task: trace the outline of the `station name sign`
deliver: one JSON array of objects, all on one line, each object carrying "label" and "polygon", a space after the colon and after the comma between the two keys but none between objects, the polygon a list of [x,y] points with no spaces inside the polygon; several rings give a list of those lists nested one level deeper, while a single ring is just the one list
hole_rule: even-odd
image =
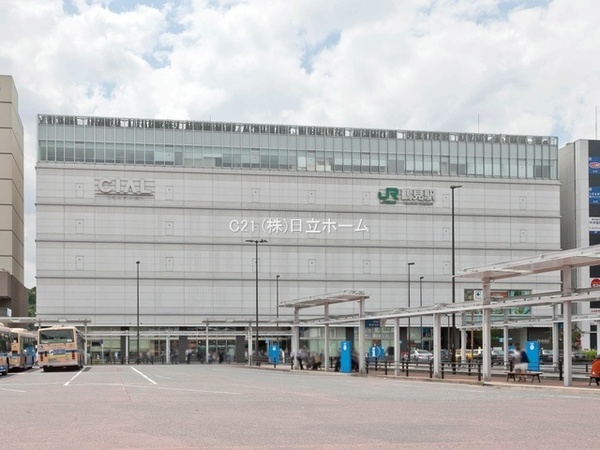
[{"label": "station name sign", "polygon": [[387,187],[382,189],[378,193],[378,197],[380,204],[395,204],[399,202],[407,204],[432,205],[435,200],[435,189],[407,188],[403,188]]},{"label": "station name sign", "polygon": [[153,197],[154,195],[155,182],[156,181],[138,178],[98,178],[96,181],[96,195],[109,196]]}]

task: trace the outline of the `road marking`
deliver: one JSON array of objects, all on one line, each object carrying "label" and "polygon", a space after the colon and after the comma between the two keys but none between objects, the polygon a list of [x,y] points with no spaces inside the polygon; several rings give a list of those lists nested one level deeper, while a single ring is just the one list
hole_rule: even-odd
[{"label": "road marking", "polygon": [[4,391],[15,392],[24,393],[27,391],[18,390],[14,389],[0,388],[0,391]]},{"label": "road marking", "polygon": [[132,369],[133,370],[150,382],[155,385],[157,385],[158,384],[147,376],[145,375],[134,367],[131,367]]},{"label": "road marking", "polygon": [[135,387],[142,388],[150,388],[154,389],[172,391],[193,392],[210,394],[227,395],[234,395],[238,396],[243,394],[238,392],[218,391],[203,390],[199,389],[178,388],[162,387],[158,387],[154,388],[146,385],[123,385],[129,388]]},{"label": "road marking", "polygon": [[67,386],[77,377],[82,373],[82,371],[78,371],[70,380],[66,382],[63,386]]}]

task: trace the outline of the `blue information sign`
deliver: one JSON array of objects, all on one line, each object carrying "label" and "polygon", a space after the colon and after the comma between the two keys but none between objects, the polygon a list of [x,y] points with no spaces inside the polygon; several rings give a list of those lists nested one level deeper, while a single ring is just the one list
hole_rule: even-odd
[{"label": "blue information sign", "polygon": [[280,356],[280,352],[279,345],[277,344],[271,344],[273,345],[269,345],[269,361],[270,363],[279,364]]},{"label": "blue information sign", "polygon": [[372,358],[379,358],[384,356],[384,352],[382,347],[378,346],[373,346],[369,348],[369,356]]},{"label": "blue information sign", "polygon": [[533,371],[540,371],[540,347],[538,341],[528,341],[526,344],[525,350],[529,361],[528,366],[528,370]]},{"label": "blue information sign", "polygon": [[340,349],[340,371],[344,373],[351,373],[352,369],[352,341],[342,341]]}]

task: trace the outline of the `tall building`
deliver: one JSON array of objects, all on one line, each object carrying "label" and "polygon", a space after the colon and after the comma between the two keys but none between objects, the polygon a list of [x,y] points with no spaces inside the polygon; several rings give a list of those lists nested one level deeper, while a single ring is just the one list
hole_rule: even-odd
[{"label": "tall building", "polygon": [[11,76],[0,75],[0,317],[21,316],[27,316],[27,290],[24,286],[24,160],[23,147],[24,137],[23,126],[18,111],[18,95],[15,85]]},{"label": "tall building", "polygon": [[[562,215],[561,244],[563,249],[568,249],[600,244],[600,141],[582,139],[565,145],[559,152],[559,161],[561,186],[561,211]],[[580,303],[573,305],[579,309],[573,312],[582,318],[576,324],[582,348],[597,348],[598,341],[597,336],[598,324],[594,321],[586,320],[587,315],[600,312],[600,302],[591,302],[587,304]],[[600,287],[600,266],[592,266],[574,270],[573,282],[575,287],[579,288],[590,287]]]},{"label": "tall building", "polygon": [[[456,269],[560,250],[560,224],[557,138],[553,137],[321,127],[308,126],[40,115],[38,127],[39,150],[37,168],[37,276],[38,314],[41,319],[89,320],[89,328],[129,336],[137,327],[138,316],[144,335],[142,349],[156,350],[160,337],[211,327],[242,331],[258,317],[266,339],[277,320],[291,319],[289,310],[278,311],[277,302],[344,290],[359,290],[368,295],[368,312],[452,301],[452,229],[455,224]],[[544,274],[495,284],[495,295],[514,295],[530,291],[550,291],[560,286],[557,274]],[[467,301],[480,294],[478,284],[456,280],[456,301]],[[426,319],[422,327],[411,324],[410,340],[428,347],[431,324]],[[393,346],[392,328],[369,329],[369,337]],[[330,315],[357,313],[356,303],[332,306]],[[302,337],[307,345],[317,345],[319,330],[306,329]],[[532,311],[514,311],[514,315],[551,314],[542,307]],[[333,330],[334,337],[345,338],[347,330]],[[308,311],[304,318],[316,317],[321,311]],[[258,253],[258,295],[255,274]]]}]

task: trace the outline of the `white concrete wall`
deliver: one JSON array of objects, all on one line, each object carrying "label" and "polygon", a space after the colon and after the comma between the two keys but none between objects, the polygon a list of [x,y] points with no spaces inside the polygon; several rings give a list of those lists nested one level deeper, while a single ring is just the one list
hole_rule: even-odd
[{"label": "white concrete wall", "polygon": [[[371,298],[366,302],[369,311],[407,306],[407,262],[415,262],[411,269],[411,306],[419,305],[419,277],[423,275],[423,305],[451,301],[451,183],[464,185],[455,191],[456,269],[560,250],[559,186],[557,181],[518,181],[486,178],[398,177],[375,175],[212,170],[81,164],[37,163],[37,265],[38,313],[45,316],[90,317],[95,324],[126,325],[136,321],[136,261],[140,261],[140,307],[143,325],[194,325],[204,318],[253,318],[255,313],[255,246],[245,239],[266,238],[270,243],[260,245],[260,318],[275,317],[275,276],[281,275],[279,297],[282,301],[346,289],[364,290]],[[302,219],[303,230],[311,219],[358,226],[361,219],[370,232],[358,232],[350,228],[312,235],[305,232],[267,233],[259,227],[254,231],[234,232],[229,228],[232,220],[260,223],[268,219]],[[96,184],[99,177],[154,180],[154,197],[109,197],[97,195]],[[387,187],[435,189],[436,199],[433,205],[380,205],[376,192]],[[495,284],[493,289],[531,289],[536,292],[558,289],[558,274],[547,274]],[[331,314],[356,312],[357,305],[333,306]],[[462,289],[480,286],[458,281],[456,299],[460,302]]]}]

